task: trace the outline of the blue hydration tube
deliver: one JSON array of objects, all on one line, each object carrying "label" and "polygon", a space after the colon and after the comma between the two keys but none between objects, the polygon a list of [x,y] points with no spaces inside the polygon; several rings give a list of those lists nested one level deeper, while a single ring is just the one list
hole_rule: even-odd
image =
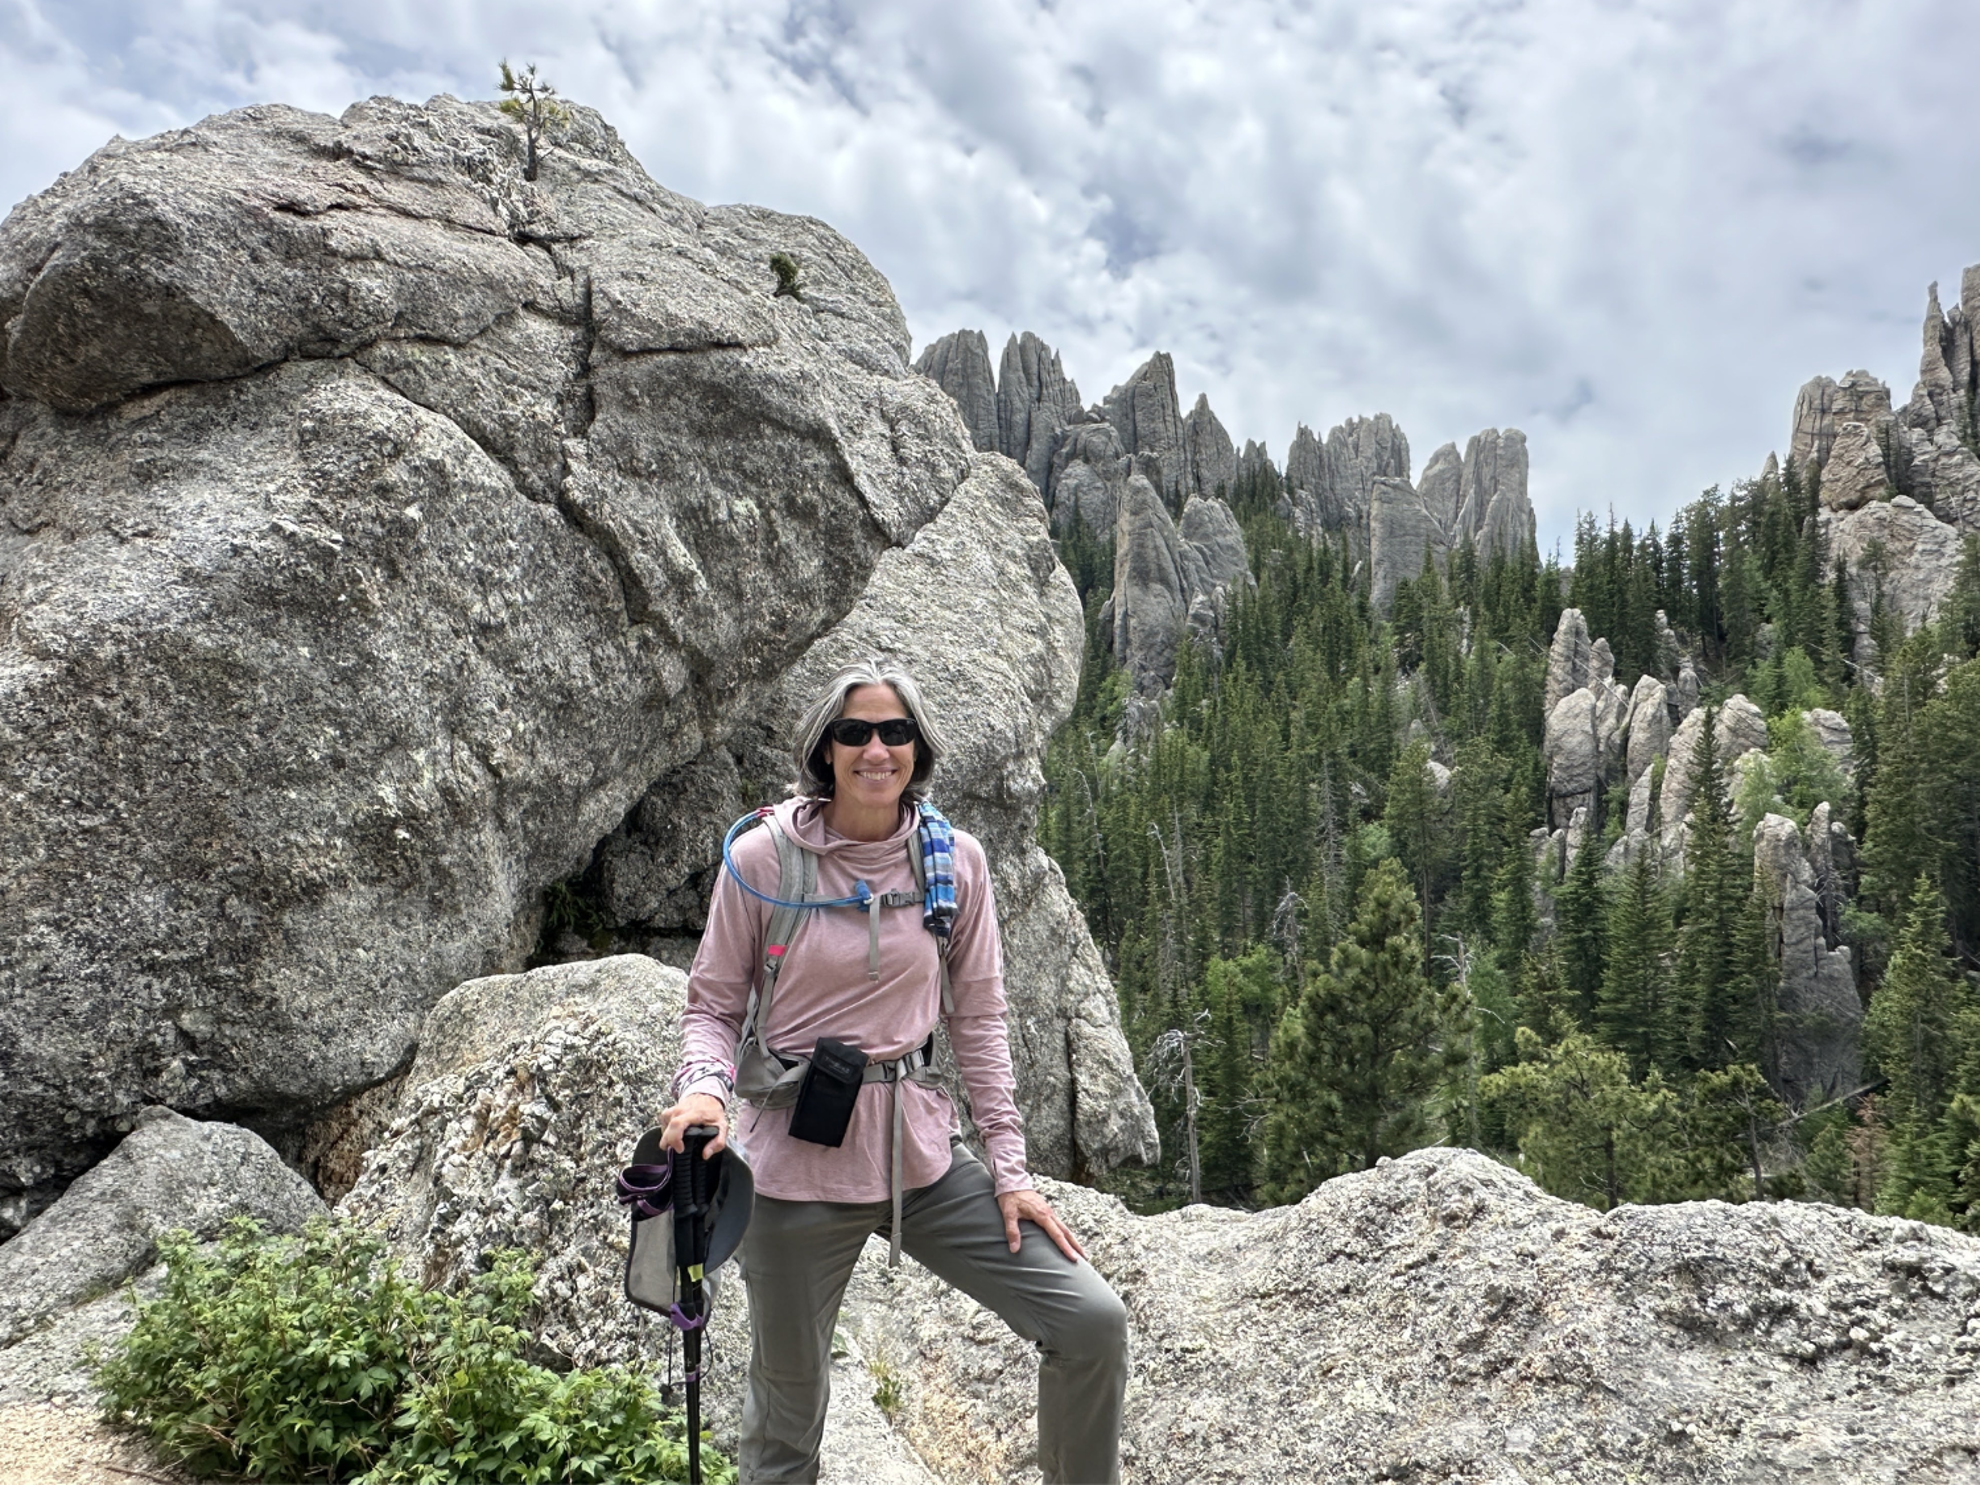
[{"label": "blue hydration tube", "polygon": [[734,861],[731,848],[734,841],[743,831],[759,820],[767,820],[772,812],[768,807],[752,811],[736,821],[726,834],[722,848],[723,862],[729,874],[746,893],[773,906],[805,910],[817,908],[844,906],[856,907],[862,911],[871,911],[874,895],[866,881],[856,881],[854,895],[842,898],[797,902],[784,900],[762,892],[752,886],[743,878]]}]

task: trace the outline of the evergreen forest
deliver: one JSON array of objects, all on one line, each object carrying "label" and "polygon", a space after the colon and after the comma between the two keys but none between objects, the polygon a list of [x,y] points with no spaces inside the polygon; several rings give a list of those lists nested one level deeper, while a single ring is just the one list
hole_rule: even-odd
[{"label": "evergreen forest", "polygon": [[[1049,753],[1041,841],[1062,867],[1116,978],[1123,1020],[1163,1133],[1162,1165],[1104,1181],[1143,1211],[1199,1200],[1247,1207],[1296,1200],[1322,1181],[1433,1142],[1473,1146],[1519,1168],[1555,1194],[1597,1206],[1703,1198],[1823,1200],[1980,1231],[1980,544],[1970,538],[1952,600],[1914,633],[1884,600],[1876,550],[1861,575],[1873,593],[1868,641],[1853,645],[1848,575],[1824,548],[1814,486],[1792,467],[1693,501],[1662,531],[1580,519],[1569,567],[1533,552],[1483,563],[1467,548],[1401,586],[1387,616],[1377,614],[1345,538],[1309,540],[1286,523],[1281,477],[1268,467],[1245,474],[1227,497],[1244,530],[1255,586],[1233,598],[1217,645],[1186,641],[1156,722],[1130,706],[1129,677],[1112,663],[1104,615],[1114,577],[1113,543],[1079,527],[1059,539],[1088,618],[1078,704]],[[1700,676],[1705,717],[1684,870],[1665,870],[1652,850],[1609,868],[1625,801],[1598,795],[1588,842],[1559,881],[1540,863],[1547,819],[1543,705],[1550,639],[1566,606],[1609,643],[1624,688],[1682,648]],[[1860,1085],[1795,1107],[1777,1093],[1780,963],[1752,863],[1755,824],[1769,812],[1806,824],[1825,801],[1855,839],[1855,889],[1841,915],[1866,1012]],[[1713,752],[1712,710],[1740,693],[1768,718],[1765,754],[1732,779]],[[1854,733],[1851,777],[1816,743],[1802,713],[1819,706],[1843,713]]]}]

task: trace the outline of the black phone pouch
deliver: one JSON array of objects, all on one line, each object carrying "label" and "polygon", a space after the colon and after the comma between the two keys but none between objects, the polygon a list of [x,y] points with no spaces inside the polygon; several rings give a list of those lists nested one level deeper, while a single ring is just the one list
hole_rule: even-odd
[{"label": "black phone pouch", "polygon": [[834,1148],[841,1146],[863,1083],[869,1058],[861,1049],[827,1038],[818,1039],[809,1066],[802,1079],[792,1111],[789,1133],[792,1137]]}]

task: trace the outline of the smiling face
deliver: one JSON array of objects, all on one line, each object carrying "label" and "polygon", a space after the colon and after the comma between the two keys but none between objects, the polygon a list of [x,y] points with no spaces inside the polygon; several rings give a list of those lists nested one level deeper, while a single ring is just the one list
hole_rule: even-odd
[{"label": "smiling face", "polygon": [[[825,752],[834,776],[834,803],[874,818],[883,817],[890,823],[897,814],[901,795],[909,782],[915,760],[915,745],[912,741],[893,748],[885,745],[876,730],[863,746],[853,747],[828,740]],[[840,717],[876,722],[911,716],[891,686],[869,685],[855,688],[846,698]]]}]

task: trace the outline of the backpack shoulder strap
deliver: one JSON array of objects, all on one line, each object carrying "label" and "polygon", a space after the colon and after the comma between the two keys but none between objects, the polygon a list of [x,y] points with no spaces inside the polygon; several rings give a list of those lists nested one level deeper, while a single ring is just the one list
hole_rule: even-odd
[{"label": "backpack shoulder strap", "polygon": [[800,905],[816,895],[817,857],[789,835],[774,818],[765,816],[765,825],[775,845],[778,859],[778,885],[773,895],[784,902],[772,908],[762,946],[763,957],[758,986],[751,993],[738,1039],[738,1060],[768,1022],[775,982],[790,947],[810,914]]}]

